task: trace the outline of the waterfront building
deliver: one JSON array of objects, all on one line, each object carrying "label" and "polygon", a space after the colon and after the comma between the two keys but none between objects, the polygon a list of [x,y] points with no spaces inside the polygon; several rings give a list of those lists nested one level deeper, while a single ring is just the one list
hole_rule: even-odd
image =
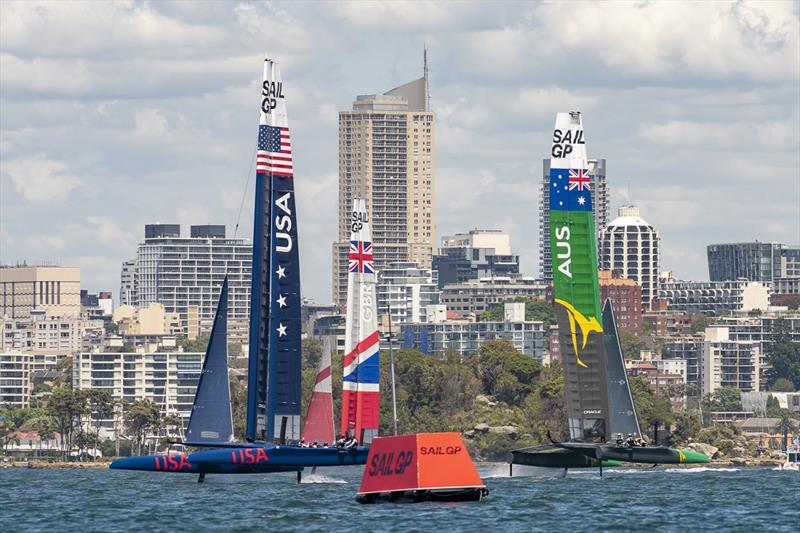
[{"label": "waterfront building", "polygon": [[[180,417],[185,427],[191,414],[194,397],[201,370],[204,353],[172,351],[147,353],[135,352],[86,352],[78,354],[73,360],[73,389],[96,389],[108,392],[115,401],[131,403],[138,400],[149,400],[159,405],[161,416],[176,415]],[[111,438],[122,429],[122,412],[118,410],[114,413],[93,421],[100,429],[100,437]]]},{"label": "waterfront building", "polygon": [[598,274],[598,281],[601,294],[601,303],[610,298],[613,304],[615,318],[617,327],[638,335],[642,332],[642,304],[641,287],[633,280],[622,277],[619,271],[600,270]]},{"label": "waterfront building", "polygon": [[[424,323],[412,323],[403,325],[401,329],[401,343],[403,348],[413,348],[430,355],[440,355],[449,350],[457,352],[462,358],[478,351],[481,345],[489,340],[504,339],[512,343],[517,350],[537,361],[542,362],[546,349],[546,342],[543,323],[539,321],[525,321],[525,303],[505,303],[504,321],[482,322],[447,319]],[[431,317],[442,315],[431,310]]]},{"label": "waterfront building", "polygon": [[338,239],[332,246],[332,271],[333,301],[341,306],[346,304],[347,292],[347,258],[351,228],[351,208],[354,198],[365,198],[373,242],[374,267],[379,272],[394,263],[414,262],[424,269],[430,269],[434,246],[435,220],[435,116],[429,107],[427,63],[422,77],[379,95],[358,95],[350,110],[339,112],[339,212]]},{"label": "waterfront building", "polygon": [[668,361],[675,360],[684,361],[685,369],[685,382],[696,385],[699,392],[700,382],[700,373],[701,355],[703,351],[705,334],[701,333],[694,335],[683,335],[667,339],[664,345],[662,353],[662,361]]},{"label": "waterfront building", "polygon": [[437,272],[439,289],[448,284],[462,283],[472,279],[500,277],[513,277],[519,275],[519,255],[512,255],[509,234],[499,230],[483,230],[475,229],[463,234],[458,234],[442,237],[441,244],[438,254],[433,257],[433,269]]},{"label": "waterfront building", "polygon": [[426,314],[428,306],[439,303],[439,293],[434,271],[418,267],[416,263],[395,263],[378,272],[377,295],[377,310],[382,330],[386,331],[388,327],[387,311],[391,309],[391,320],[393,326],[411,322],[427,322]]},{"label": "waterfront building", "polygon": [[618,217],[608,224],[601,232],[598,254],[601,270],[619,270],[623,277],[634,280],[642,288],[642,309],[649,310],[653,299],[658,295],[659,269],[659,253],[660,237],[654,227],[641,218],[639,208],[631,205],[619,208]]},{"label": "waterfront building", "polygon": [[771,305],[778,306],[794,306],[796,309],[800,303],[800,277],[794,277],[790,278],[777,278],[773,280],[773,291],[770,300]]},{"label": "waterfront building", "polygon": [[8,318],[0,318],[0,350],[18,352],[63,355],[68,355],[76,353],[82,350],[88,337],[102,337],[104,330],[104,324],[102,320],[86,320],[80,317],[80,313],[74,316],[51,316],[39,309],[33,311],[25,318],[12,319]]},{"label": "waterfront building", "polygon": [[745,392],[758,391],[760,387],[760,379],[762,360],[759,342],[731,339],[729,328],[715,325],[706,329],[704,338],[700,369],[700,382],[702,395],[710,394],[721,387],[733,387]]},{"label": "waterfront building", "polygon": [[31,363],[33,358],[31,353],[7,352],[3,349],[0,353],[0,409],[16,409],[29,407],[31,389],[30,382]]},{"label": "waterfront building", "polygon": [[249,315],[252,256],[252,245],[244,239],[230,239],[225,236],[225,227],[213,225],[191,226],[189,238],[181,238],[179,224],[150,224],[145,226],[145,240],[139,244],[133,266],[128,262],[124,263],[121,278],[123,286],[133,282],[133,287],[126,288],[121,295],[121,303],[138,307],[146,307],[153,303],[159,303],[163,305],[167,313],[178,313],[187,330],[199,321],[200,332],[209,332],[211,327],[223,279],[227,275],[229,279],[229,337],[239,340],[246,339],[247,322]]},{"label": "waterfront building", "polygon": [[658,291],[658,299],[667,301],[669,310],[691,314],[700,314],[708,316],[719,316],[727,314],[732,311],[750,311],[755,309],[764,311],[769,307],[771,288],[759,282],[753,282],[742,279],[733,281],[685,281],[670,279],[666,280],[662,279]]},{"label": "waterfront building", "polygon": [[[550,246],[550,189],[551,185],[550,168],[550,159],[546,157],[543,161],[543,173],[540,185],[539,214],[539,266],[540,278],[545,282],[552,282],[552,264]],[[606,175],[606,159],[590,159],[588,162],[590,182],[591,200],[594,212],[594,223],[598,238],[598,251],[600,231],[607,226],[609,215],[609,196]]]},{"label": "waterfront building", "polygon": [[765,283],[771,282],[777,278],[800,277],[800,246],[792,246],[779,243],[745,242],[708,245],[707,250],[709,277],[711,281],[721,281],[743,279]]},{"label": "waterfront building", "polygon": [[68,317],[78,317],[80,313],[80,269],[76,267],[38,266],[21,265],[23,266],[0,266],[0,315],[13,319],[30,317],[33,311],[46,312],[49,316]]},{"label": "waterfront building", "polygon": [[488,310],[491,306],[519,298],[545,300],[548,293],[548,285],[540,280],[526,277],[506,278],[496,277],[472,280],[462,283],[447,285],[442,288],[439,302],[446,305],[447,309],[463,315],[473,314],[477,316]]}]

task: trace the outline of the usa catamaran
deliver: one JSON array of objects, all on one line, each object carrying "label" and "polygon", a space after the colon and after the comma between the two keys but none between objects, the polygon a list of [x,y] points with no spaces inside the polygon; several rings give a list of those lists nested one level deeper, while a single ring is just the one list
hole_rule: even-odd
[{"label": "usa catamaran", "polygon": [[[292,150],[285,100],[286,93],[277,63],[270,59],[265,59],[261,91],[256,172],[251,299],[249,334],[248,394],[245,442],[234,442],[227,365],[227,279],[223,285],[184,445],[205,448],[187,455],[144,456],[118,459],[110,467],[116,469],[197,473],[201,482],[207,473],[260,473],[296,471],[299,477],[304,467],[365,464],[369,448],[362,445],[346,448],[301,446],[301,313],[300,280]],[[359,299],[348,304],[348,324],[353,324],[348,339],[348,354],[345,358],[345,392],[342,429],[367,444],[378,431],[378,358],[377,327],[372,328],[365,337],[361,317],[375,321],[374,276],[366,214],[360,203],[363,224],[354,234],[356,252],[351,252],[351,284]],[[318,394],[330,392],[330,367],[328,363],[328,375],[318,379]],[[323,405],[309,416],[315,418],[329,408]]]},{"label": "usa catamaran", "polygon": [[625,371],[611,301],[606,301],[601,315],[598,281],[598,269],[592,200],[581,112],[557,113],[551,153],[550,188],[550,236],[552,253],[554,293],[565,384],[565,402],[570,440],[513,451],[511,464],[567,468],[596,466],[602,468],[604,462],[617,461],[654,464],[665,463],[709,463],[708,457],[692,450],[678,450],[660,446],[626,446],[624,442],[629,434],[635,440],[642,436]]}]

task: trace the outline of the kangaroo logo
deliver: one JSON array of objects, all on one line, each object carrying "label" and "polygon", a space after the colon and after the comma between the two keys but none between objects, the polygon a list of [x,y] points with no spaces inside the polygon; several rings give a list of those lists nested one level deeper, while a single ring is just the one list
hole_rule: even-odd
[{"label": "kangaroo logo", "polygon": [[603,329],[595,317],[587,318],[581,313],[570,303],[560,299],[556,298],[555,302],[566,308],[568,314],[572,341],[578,364],[585,368],[589,368],[581,359],[579,353],[577,339],[576,321],[580,329],[582,337],[582,343],[581,350],[585,350],[588,339],[589,332],[603,333]]}]

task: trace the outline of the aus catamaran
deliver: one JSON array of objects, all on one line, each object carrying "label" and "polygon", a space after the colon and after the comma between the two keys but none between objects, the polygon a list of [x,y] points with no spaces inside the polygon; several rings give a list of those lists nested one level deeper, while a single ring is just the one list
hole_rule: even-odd
[{"label": "aus catamaran", "polygon": [[[362,445],[344,449],[335,447],[331,438],[327,447],[301,447],[301,298],[292,145],[285,103],[286,93],[277,63],[267,57],[265,61],[261,88],[256,173],[248,365],[248,388],[245,442],[233,442],[227,360],[227,279],[223,284],[185,441],[180,444],[203,449],[190,454],[132,457],[115,460],[110,467],[114,469],[198,473],[202,482],[206,473],[264,473],[286,471],[300,472],[306,467],[365,464],[369,449]],[[342,429],[367,444],[378,431],[378,361],[377,326],[365,336],[361,319],[354,323],[350,313],[375,321],[374,276],[365,210],[359,205],[364,214],[362,227],[354,234],[358,279],[350,279],[359,300],[348,306],[348,322],[354,324],[349,353],[345,358],[345,405]],[[330,365],[328,361],[327,376],[322,368],[309,414],[312,424],[304,427],[305,433],[329,436],[318,433],[326,423],[322,417],[333,409],[330,400]]]},{"label": "aus catamaran", "polygon": [[552,252],[554,296],[565,385],[565,403],[570,440],[512,451],[512,464],[547,467],[572,468],[598,466],[620,461],[652,464],[669,463],[709,463],[708,456],[692,450],[677,450],[662,446],[628,446],[617,444],[630,435],[637,439],[642,436],[623,362],[611,300],[606,301],[601,314],[598,280],[598,268],[592,198],[581,112],[557,113],[551,153],[550,188],[550,239]]}]

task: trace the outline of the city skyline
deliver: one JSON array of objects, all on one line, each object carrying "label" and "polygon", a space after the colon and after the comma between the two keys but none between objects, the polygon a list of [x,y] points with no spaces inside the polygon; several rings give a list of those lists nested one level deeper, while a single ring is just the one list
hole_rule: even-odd
[{"label": "city skyline", "polygon": [[[330,244],[336,237],[338,175],[337,111],[349,107],[354,96],[398,85],[420,75],[423,43],[428,47],[433,112],[437,115],[436,247],[440,237],[478,227],[507,230],[524,274],[537,274],[540,162],[547,155],[554,112],[580,108],[585,116],[589,157],[606,157],[612,213],[622,204],[634,203],[661,235],[663,268],[684,279],[708,279],[706,244],[755,240],[800,243],[800,106],[796,97],[799,77],[797,3],[615,4],[612,17],[600,17],[597,4],[462,4],[457,11],[435,4],[325,4],[321,5],[203,4],[45,4],[4,2],[0,19],[0,118],[0,263],[55,261],[62,265],[82,267],[82,287],[119,293],[119,270],[143,238],[142,227],[149,223],[226,224],[232,237],[246,185],[247,189],[237,237],[251,238],[253,105],[263,48],[281,62],[294,141],[303,293],[319,301],[330,301]],[[561,31],[557,20],[572,17],[583,32]],[[720,26],[714,33],[704,21],[711,16]],[[280,41],[266,42],[266,35],[286,35]],[[609,32],[627,39],[605,39]]]}]

